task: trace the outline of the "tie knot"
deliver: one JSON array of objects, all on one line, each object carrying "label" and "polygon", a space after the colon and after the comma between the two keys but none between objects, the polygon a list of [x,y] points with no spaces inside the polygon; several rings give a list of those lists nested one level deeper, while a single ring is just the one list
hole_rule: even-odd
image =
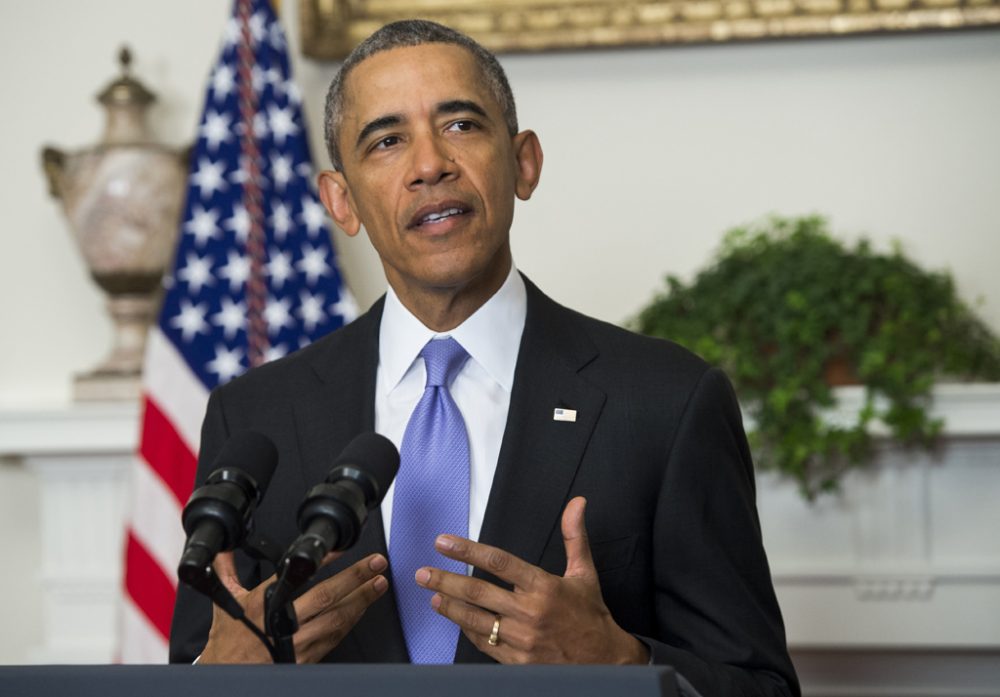
[{"label": "tie knot", "polygon": [[449,338],[428,341],[422,350],[420,355],[424,358],[427,376],[426,386],[448,386],[462,367],[469,356],[463,347],[453,338]]}]

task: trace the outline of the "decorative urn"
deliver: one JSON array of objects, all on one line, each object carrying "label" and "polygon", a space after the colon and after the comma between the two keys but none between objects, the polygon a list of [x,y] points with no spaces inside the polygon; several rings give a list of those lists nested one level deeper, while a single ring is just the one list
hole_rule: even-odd
[{"label": "decorative urn", "polygon": [[178,150],[154,142],[146,124],[146,113],[156,96],[130,75],[131,54],[126,46],[120,52],[121,75],[96,96],[106,110],[106,125],[102,139],[96,145],[69,153],[46,146],[41,155],[51,194],[61,202],[75,240],[94,281],[108,296],[108,310],[114,325],[113,347],[104,360],[91,371],[74,377],[74,398],[79,401],[137,399],[146,337],[160,298],[161,278],[175,248],[186,183],[189,149]]}]

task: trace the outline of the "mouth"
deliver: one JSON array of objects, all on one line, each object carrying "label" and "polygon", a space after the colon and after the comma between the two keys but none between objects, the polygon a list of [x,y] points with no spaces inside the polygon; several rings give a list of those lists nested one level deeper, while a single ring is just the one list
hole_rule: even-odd
[{"label": "mouth", "polygon": [[459,201],[445,201],[425,206],[417,211],[410,220],[407,228],[418,230],[435,230],[439,228],[448,227],[447,223],[456,221],[471,214],[473,208]]}]

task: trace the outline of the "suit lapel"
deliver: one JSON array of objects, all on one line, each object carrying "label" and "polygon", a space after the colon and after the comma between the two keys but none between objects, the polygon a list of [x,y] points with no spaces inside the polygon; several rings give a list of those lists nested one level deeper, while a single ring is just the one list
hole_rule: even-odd
[{"label": "suit lapel", "polygon": [[[504,549],[532,564],[538,564],[548,540],[558,528],[571,485],[607,395],[580,377],[579,371],[596,357],[597,350],[572,320],[573,314],[544,296],[535,286],[525,279],[528,290],[528,314],[519,352],[507,422],[479,541]],[[491,660],[476,649],[464,635],[460,635],[455,662],[474,662]],[[555,421],[552,412],[560,407],[577,411],[575,422]],[[477,569],[474,576],[499,581]]]},{"label": "suit lapel", "polygon": [[[337,456],[356,435],[374,430],[374,400],[378,353],[378,334],[383,304],[380,300],[370,311],[331,337],[330,345],[311,363],[318,382],[317,388],[303,396],[295,405],[295,419],[304,479],[309,487],[324,479]],[[388,592],[368,609],[362,619],[351,632],[363,655],[372,660],[406,662],[408,657],[396,607],[394,593]],[[320,571],[316,580],[327,578],[368,555],[376,552],[388,557],[381,511],[376,508],[369,516],[357,544],[340,558]]]}]

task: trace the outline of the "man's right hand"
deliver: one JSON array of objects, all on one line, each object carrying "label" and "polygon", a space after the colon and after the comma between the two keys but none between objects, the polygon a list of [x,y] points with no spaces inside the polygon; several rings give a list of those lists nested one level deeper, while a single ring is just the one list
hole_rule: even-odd
[{"label": "man's right hand", "polygon": [[[365,558],[312,588],[293,602],[300,626],[293,638],[297,663],[316,663],[339,643],[359,620],[367,608],[387,590],[389,581],[381,574],[387,567],[387,560],[381,555],[376,554]],[[198,660],[198,664],[221,663],[267,663],[272,661],[265,647],[242,623],[230,617],[217,606],[213,605],[213,621],[206,646]],[[232,552],[218,554],[214,564],[217,575],[243,608],[248,619],[259,627],[264,627],[264,595],[266,588],[276,579],[272,577],[251,590],[244,589],[238,579]],[[325,561],[332,561],[336,556],[329,556]]]}]

